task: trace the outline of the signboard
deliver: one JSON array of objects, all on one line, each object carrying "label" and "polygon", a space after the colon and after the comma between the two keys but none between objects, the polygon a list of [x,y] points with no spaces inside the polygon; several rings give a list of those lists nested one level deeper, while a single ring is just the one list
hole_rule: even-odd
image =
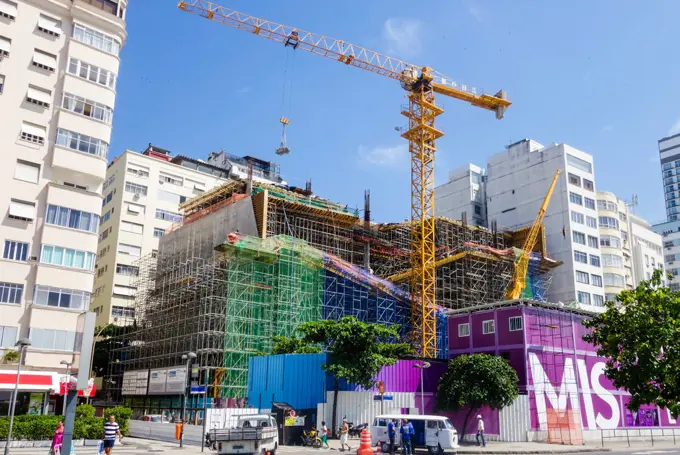
[{"label": "signboard", "polygon": [[285,418],[285,426],[304,426],[305,424],[305,417],[303,416],[290,416]]},{"label": "signboard", "polygon": [[124,372],[122,386],[122,395],[146,395],[147,391],[147,386],[149,378],[149,370],[133,370]]},{"label": "signboard", "polygon": [[374,395],[373,399],[375,400],[373,401],[391,401],[393,400],[393,396],[389,395],[383,395],[381,399],[381,395]]},{"label": "signboard", "polygon": [[166,394],[173,395],[183,395],[185,392],[187,376],[187,370],[185,366],[178,367],[151,369],[149,374],[148,389],[148,395],[155,395]]},{"label": "signboard", "polygon": [[96,314],[93,312],[83,312],[78,316],[74,349],[72,360],[72,364],[73,368],[78,370],[78,379],[76,387],[77,390],[86,390],[91,387],[89,383],[90,363],[94,342],[94,335]]},{"label": "signboard", "polygon": [[150,371],[148,385],[148,395],[161,394],[166,394],[166,390],[167,368],[162,368],[160,369],[151,369]]},{"label": "signboard", "polygon": [[192,385],[190,389],[190,393],[193,394],[205,394],[207,391],[207,387],[204,385]]}]

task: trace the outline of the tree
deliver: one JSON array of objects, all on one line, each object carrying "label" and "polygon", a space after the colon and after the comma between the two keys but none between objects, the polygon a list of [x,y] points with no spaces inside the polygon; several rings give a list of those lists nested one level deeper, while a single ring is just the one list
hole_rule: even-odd
[{"label": "tree", "polygon": [[413,352],[409,344],[399,342],[398,326],[388,326],[363,322],[352,316],[346,316],[337,321],[327,320],[303,323],[295,330],[301,337],[277,337],[275,349],[298,347],[292,352],[299,353],[323,344],[330,357],[323,369],[334,378],[334,400],[332,414],[332,427],[334,436],[337,429],[337,403],[339,391],[339,380],[343,379],[349,383],[356,384],[365,389],[371,389],[375,384],[374,377],[386,366],[393,365],[402,357]]},{"label": "tree", "polygon": [[463,438],[470,418],[474,413],[478,412],[481,407],[486,406],[492,409],[501,409],[511,404],[518,397],[518,376],[514,369],[501,357],[484,354],[474,354],[458,356],[450,362],[447,371],[441,378],[438,386],[436,407],[441,410],[463,410],[467,405],[468,411],[464,418],[461,436]]},{"label": "tree", "polygon": [[321,353],[322,349],[318,346],[308,344],[301,339],[294,336],[290,337],[280,336],[274,336],[273,339],[274,344],[272,350],[272,354],[310,354]]},{"label": "tree", "polygon": [[649,281],[643,281],[633,290],[624,290],[617,297],[618,305],[614,302],[607,302],[605,312],[583,322],[584,326],[593,331],[582,338],[597,347],[597,354],[607,359],[604,374],[616,387],[626,389],[632,396],[628,408],[635,411],[643,404],[652,404],[669,409],[676,419],[680,413],[680,333],[680,293],[672,291],[667,287],[662,286],[662,270],[656,270]]}]

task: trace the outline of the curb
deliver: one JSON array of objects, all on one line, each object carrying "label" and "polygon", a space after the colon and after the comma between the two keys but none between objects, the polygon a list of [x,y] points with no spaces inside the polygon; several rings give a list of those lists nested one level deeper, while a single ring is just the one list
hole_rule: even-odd
[{"label": "curb", "polygon": [[515,454],[561,454],[603,452],[611,452],[612,448],[581,448],[583,449],[565,450],[494,450],[459,450],[454,453],[459,454],[508,454],[506,455]]}]

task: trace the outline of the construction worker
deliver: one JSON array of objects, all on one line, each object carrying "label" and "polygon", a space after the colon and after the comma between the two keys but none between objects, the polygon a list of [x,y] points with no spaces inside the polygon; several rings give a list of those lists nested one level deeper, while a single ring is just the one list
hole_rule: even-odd
[{"label": "construction worker", "polygon": [[414,455],[413,446],[413,439],[415,435],[415,431],[411,423],[406,419],[404,419],[400,430],[400,434],[402,442],[403,450],[403,455]]},{"label": "construction worker", "polygon": [[389,448],[390,454],[394,455],[394,449],[396,433],[396,427],[395,423],[393,419],[390,419],[387,427],[389,442]]}]

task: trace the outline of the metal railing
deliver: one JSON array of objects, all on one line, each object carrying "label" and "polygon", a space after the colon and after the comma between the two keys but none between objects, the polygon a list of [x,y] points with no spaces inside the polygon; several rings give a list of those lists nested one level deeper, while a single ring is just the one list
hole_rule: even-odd
[{"label": "metal railing", "polygon": [[605,429],[600,429],[602,446],[605,447],[605,440],[620,442],[627,442],[629,448],[632,442],[644,442],[651,441],[652,447],[656,443],[673,440],[673,445],[677,445],[677,441],[680,440],[680,427],[629,427],[627,428]]}]

